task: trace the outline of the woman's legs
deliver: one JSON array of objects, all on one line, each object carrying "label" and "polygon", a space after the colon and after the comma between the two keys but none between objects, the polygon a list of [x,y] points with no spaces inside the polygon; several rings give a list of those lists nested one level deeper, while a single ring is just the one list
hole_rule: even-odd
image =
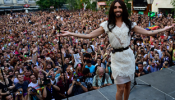
[{"label": "woman's legs", "polygon": [[131,81],[127,83],[125,83],[124,94],[124,100],[128,100],[130,92],[130,89]]},{"label": "woman's legs", "polygon": [[130,92],[130,88],[131,82],[131,81],[124,84],[117,84],[117,91],[116,96],[116,100],[122,100],[123,93],[124,95],[124,100],[128,100]]},{"label": "woman's legs", "polygon": [[124,92],[125,84],[116,84],[117,87],[116,100],[122,100],[122,97]]}]

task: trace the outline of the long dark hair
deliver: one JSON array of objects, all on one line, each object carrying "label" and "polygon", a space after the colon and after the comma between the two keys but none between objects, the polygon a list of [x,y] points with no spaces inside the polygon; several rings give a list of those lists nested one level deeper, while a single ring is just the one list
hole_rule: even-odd
[{"label": "long dark hair", "polygon": [[129,16],[127,8],[125,4],[122,0],[116,0],[112,2],[110,7],[108,19],[108,25],[107,26],[110,32],[112,31],[112,30],[116,25],[116,17],[115,19],[116,16],[114,12],[114,6],[117,1],[121,6],[123,11],[122,14],[122,19],[126,25],[129,29],[128,36],[130,34],[132,22],[128,19]]}]

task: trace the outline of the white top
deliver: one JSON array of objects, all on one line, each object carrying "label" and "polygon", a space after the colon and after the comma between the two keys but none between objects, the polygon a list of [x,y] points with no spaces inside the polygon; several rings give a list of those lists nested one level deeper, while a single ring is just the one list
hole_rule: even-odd
[{"label": "white top", "polygon": [[13,81],[15,85],[20,81],[16,78],[14,78],[14,81]]},{"label": "white top", "polygon": [[[126,47],[130,45],[130,39],[131,39],[130,35],[128,35],[129,30],[125,23],[123,22],[122,26],[121,27],[115,26],[112,30],[112,32],[109,32],[109,30],[107,26],[108,22],[109,21],[106,21],[100,24],[100,26],[102,26],[105,31],[108,35],[111,46],[115,48],[116,49]],[[131,28],[134,28],[136,24],[134,21],[133,24]]]},{"label": "white top", "polygon": [[[117,77],[118,76],[127,77],[129,76],[131,80],[134,78],[135,66],[135,58],[132,50],[130,48],[126,50],[125,50],[122,52],[111,53],[111,64],[112,74],[115,80]],[[123,48],[124,48],[130,45],[130,40],[131,38],[129,34],[128,36],[129,29],[123,21],[123,23],[121,27],[115,26],[112,30],[112,32],[109,32],[109,30],[107,26],[108,22],[109,21],[106,21],[102,23],[101,22],[100,26],[103,27],[103,28],[108,35],[111,46],[116,49]],[[136,24],[134,21],[132,24],[132,30],[135,26]]]},{"label": "white top", "polygon": [[[58,78],[60,77],[56,77],[54,81],[53,82],[50,78],[52,84],[54,85],[56,85],[58,82]],[[56,84],[54,84],[54,83],[55,83]]]},{"label": "white top", "polygon": [[39,89],[41,87],[38,85],[38,81],[37,79],[37,83],[33,83],[31,82],[28,86],[28,87],[32,87],[36,89]]},{"label": "white top", "polygon": [[[104,64],[102,62],[100,66],[105,69],[106,68]],[[97,63],[94,65],[97,66],[99,64]]]}]

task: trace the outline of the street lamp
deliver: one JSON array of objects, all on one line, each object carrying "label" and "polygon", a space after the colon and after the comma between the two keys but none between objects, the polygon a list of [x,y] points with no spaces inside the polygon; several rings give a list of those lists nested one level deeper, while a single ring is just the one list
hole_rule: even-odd
[{"label": "street lamp", "polygon": [[151,7],[153,3],[154,0],[147,0],[147,3],[150,4],[149,7],[149,27],[151,27]]}]

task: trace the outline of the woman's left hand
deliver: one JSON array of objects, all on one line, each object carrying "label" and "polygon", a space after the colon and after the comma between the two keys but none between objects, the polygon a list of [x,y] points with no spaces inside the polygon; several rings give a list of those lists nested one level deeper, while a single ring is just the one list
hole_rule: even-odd
[{"label": "woman's left hand", "polygon": [[165,26],[164,29],[167,30],[173,27],[174,27],[175,24],[172,24],[172,26]]}]

